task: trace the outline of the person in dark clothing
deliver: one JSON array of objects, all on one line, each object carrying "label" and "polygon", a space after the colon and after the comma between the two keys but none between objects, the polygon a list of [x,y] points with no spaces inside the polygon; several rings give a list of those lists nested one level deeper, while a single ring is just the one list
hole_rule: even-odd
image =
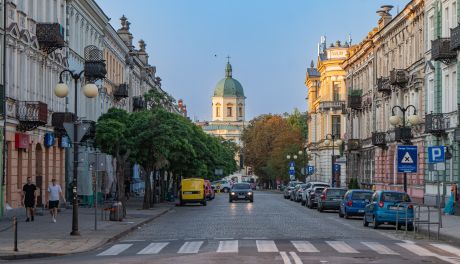
[{"label": "person in dark clothing", "polygon": [[130,179],[126,179],[125,182],[125,194],[126,200],[129,200],[130,196],[131,183]]},{"label": "person in dark clothing", "polygon": [[23,187],[23,193],[22,202],[26,209],[26,214],[27,217],[25,222],[34,221],[34,213],[37,202],[37,197],[36,192],[37,188],[32,182],[31,176],[27,178],[27,182]]}]

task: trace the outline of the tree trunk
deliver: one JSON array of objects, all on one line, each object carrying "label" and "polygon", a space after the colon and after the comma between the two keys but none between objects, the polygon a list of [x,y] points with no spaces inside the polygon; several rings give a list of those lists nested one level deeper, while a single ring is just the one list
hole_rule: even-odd
[{"label": "tree trunk", "polygon": [[150,197],[150,203],[149,205],[151,208],[155,206],[154,205],[156,201],[155,199],[157,190],[156,185],[156,177],[157,171],[158,170],[154,169],[152,174],[151,189],[152,189]]},{"label": "tree trunk", "polygon": [[123,158],[119,157],[117,160],[116,172],[117,178],[117,200],[121,202],[122,203],[122,207],[123,217],[127,216],[126,215],[126,204],[125,195],[124,190],[125,192],[125,187],[124,180],[125,182],[124,173],[124,169],[125,163]]},{"label": "tree trunk", "polygon": [[142,209],[147,209],[151,208],[151,199],[152,195],[151,176],[151,171],[149,170],[145,171],[147,172],[144,180],[145,188],[144,194],[143,205]]}]

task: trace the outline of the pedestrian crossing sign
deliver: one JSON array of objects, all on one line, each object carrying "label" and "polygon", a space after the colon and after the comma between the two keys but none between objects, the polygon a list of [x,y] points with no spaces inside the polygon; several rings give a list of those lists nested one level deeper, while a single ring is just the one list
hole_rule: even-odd
[{"label": "pedestrian crossing sign", "polygon": [[400,146],[397,146],[397,168],[398,172],[406,172],[412,173],[417,172],[417,159],[418,153],[417,146],[402,145],[398,145]]}]

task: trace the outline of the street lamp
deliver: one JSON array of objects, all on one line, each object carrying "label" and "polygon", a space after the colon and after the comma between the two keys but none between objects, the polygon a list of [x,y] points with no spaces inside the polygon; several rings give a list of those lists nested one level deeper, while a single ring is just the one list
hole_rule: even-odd
[{"label": "street lamp", "polygon": [[[394,126],[400,126],[398,128],[401,141],[406,145],[411,143],[410,141],[412,137],[411,130],[412,129],[405,124],[413,125],[417,125],[422,123],[422,119],[417,115],[417,111],[415,105],[409,105],[405,108],[397,105],[392,108],[392,115],[389,119],[390,124]],[[407,192],[407,174],[405,171],[403,174],[403,186],[404,192]],[[406,124],[406,113],[411,107],[413,110],[413,114],[408,116],[407,119],[408,122]],[[395,109],[399,109],[402,113],[402,120],[399,116],[395,115]]]},{"label": "street lamp", "polygon": [[[331,175],[331,182],[332,187],[336,187],[336,181],[334,173],[335,155],[334,151],[335,149],[335,145],[339,146],[342,144],[342,140],[341,139],[337,139],[336,141],[336,135],[334,134],[327,134],[324,143],[325,146],[329,146],[331,142],[330,141],[331,139],[332,143],[332,152]],[[336,143],[333,142],[337,141],[336,142]]]}]

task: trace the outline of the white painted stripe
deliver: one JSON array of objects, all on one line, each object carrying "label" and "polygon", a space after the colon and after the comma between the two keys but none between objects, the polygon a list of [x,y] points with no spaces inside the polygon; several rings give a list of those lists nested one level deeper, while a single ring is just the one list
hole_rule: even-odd
[{"label": "white painted stripe", "polygon": [[278,252],[278,249],[274,241],[272,240],[256,240],[257,248],[258,248],[258,252]]},{"label": "white painted stripe", "polygon": [[165,247],[169,244],[169,242],[165,242],[163,243],[151,243],[146,247],[137,253],[137,254],[141,255],[146,254],[157,254]]},{"label": "white painted stripe", "polygon": [[114,245],[108,249],[103,252],[100,253],[96,256],[112,256],[117,255],[121,253],[132,246],[134,244],[116,244],[118,245]]},{"label": "white painted stripe", "polygon": [[440,249],[455,255],[460,256],[460,249],[456,247],[446,244],[430,244],[433,246]]},{"label": "white painted stripe", "polygon": [[284,264],[292,264],[287,254],[285,253],[287,252],[282,252],[284,251],[280,252],[280,254],[283,260]]},{"label": "white painted stripe", "polygon": [[238,240],[229,240],[225,241],[220,241],[219,246],[217,250],[217,252],[224,253],[238,253]]},{"label": "white painted stripe", "polygon": [[326,241],[326,243],[340,253],[360,253],[343,241]]},{"label": "white painted stripe", "polygon": [[194,241],[192,242],[185,242],[179,250],[178,253],[182,254],[187,253],[198,253],[198,252],[200,248],[203,243],[203,241]]},{"label": "white painted stripe", "polygon": [[407,243],[398,243],[396,244],[415,254],[421,256],[435,256],[437,255],[424,248],[415,244]]},{"label": "white painted stripe", "polygon": [[393,255],[398,255],[400,254],[383,245],[377,242],[360,242],[363,244],[376,252],[380,254]]},{"label": "white painted stripe", "polygon": [[307,241],[291,241],[291,242],[297,250],[298,252],[305,253],[310,253],[319,252],[319,251],[314,245]]},{"label": "white painted stripe", "polygon": [[290,252],[291,257],[294,259],[295,264],[303,264],[303,263],[299,257],[296,253],[297,252]]}]

